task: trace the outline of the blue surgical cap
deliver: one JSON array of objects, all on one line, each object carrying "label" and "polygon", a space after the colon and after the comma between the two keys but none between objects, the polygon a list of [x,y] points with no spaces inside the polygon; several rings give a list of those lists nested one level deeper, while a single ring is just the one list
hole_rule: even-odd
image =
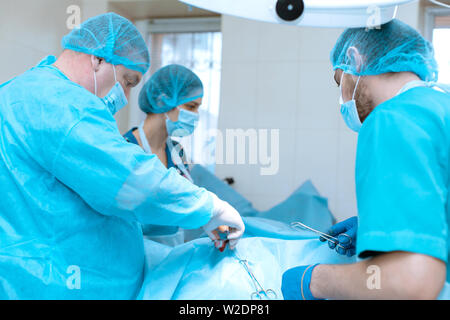
[{"label": "blue surgical cap", "polygon": [[[359,76],[376,75],[392,72],[412,72],[419,76],[423,81],[436,81],[438,76],[438,70],[437,63],[434,57],[434,51],[432,45],[426,40],[415,30],[406,24],[395,19],[377,28],[372,29],[358,28],[352,28],[345,30],[338,40],[331,53],[331,60],[334,70],[341,69],[346,73]],[[361,65],[359,72],[357,69],[357,63],[349,48],[356,47],[362,57]]]},{"label": "blue surgical cap", "polygon": [[141,35],[134,25],[127,19],[115,13],[107,13],[91,18],[86,21],[79,27],[72,30],[68,35],[64,36],[61,43],[63,48],[92,55],[105,59],[105,61],[114,65],[124,65],[126,68],[144,73],[150,68],[150,58],[147,46]]},{"label": "blue surgical cap", "polygon": [[162,68],[155,73],[145,84],[140,92],[139,99],[139,105],[142,111],[146,113],[164,113],[178,106],[197,99],[203,96],[203,86],[201,81],[196,74],[184,66],[173,64]]}]

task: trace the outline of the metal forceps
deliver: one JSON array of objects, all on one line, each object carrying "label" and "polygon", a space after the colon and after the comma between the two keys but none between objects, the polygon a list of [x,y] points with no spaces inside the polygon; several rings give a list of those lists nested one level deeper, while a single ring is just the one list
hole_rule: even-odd
[{"label": "metal forceps", "polygon": [[[339,247],[345,250],[348,249],[339,244],[339,240],[335,237],[332,236],[328,234],[312,228],[300,222],[293,222],[289,225],[294,228],[299,228],[304,230],[308,230],[320,235],[320,236],[333,243],[338,247]],[[341,234],[348,237],[350,238],[351,241],[351,237],[345,234]]]},{"label": "metal forceps", "polygon": [[236,253],[236,257],[238,258],[240,264],[244,267],[246,271],[249,275],[252,281],[256,291],[251,294],[251,299],[254,300],[259,300],[268,299],[270,300],[277,299],[277,295],[275,291],[271,289],[269,289],[265,290],[261,285],[251,270],[247,260],[239,258],[239,257]]}]

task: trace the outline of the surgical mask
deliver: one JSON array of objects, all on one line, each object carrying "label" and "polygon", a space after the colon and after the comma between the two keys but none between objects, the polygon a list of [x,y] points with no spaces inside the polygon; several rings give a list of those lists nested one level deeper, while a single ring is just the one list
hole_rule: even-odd
[{"label": "surgical mask", "polygon": [[446,93],[450,93],[450,85],[446,84],[439,83],[431,81],[428,82],[420,80],[413,80],[415,81],[411,81],[404,85],[404,87],[396,94],[399,95],[407,91],[416,87],[428,87]]},{"label": "surgical mask", "polygon": [[183,137],[191,135],[194,131],[199,120],[199,113],[191,112],[181,108],[179,108],[179,113],[178,120],[174,122],[174,121],[170,120],[166,113],[166,127],[168,135],[172,137]]},{"label": "surgical mask", "polygon": [[340,87],[341,89],[340,104],[341,106],[340,111],[344,121],[349,128],[355,132],[359,132],[360,128],[361,128],[362,124],[360,120],[356,105],[355,96],[356,91],[361,77],[359,76],[353,93],[352,100],[344,103],[342,96],[342,83],[344,72],[341,77]]},{"label": "surgical mask", "polygon": [[[116,113],[128,104],[128,100],[127,99],[124,91],[121,85],[117,80],[115,66],[113,65],[114,76],[115,84],[104,98],[101,99],[105,104],[113,115]],[[94,76],[95,94],[97,97],[97,86],[96,75],[94,71]]]}]

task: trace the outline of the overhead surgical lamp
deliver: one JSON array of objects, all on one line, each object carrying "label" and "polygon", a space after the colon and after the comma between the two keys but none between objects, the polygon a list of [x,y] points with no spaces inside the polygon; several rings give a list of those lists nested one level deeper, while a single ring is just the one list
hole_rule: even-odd
[{"label": "overhead surgical lamp", "polygon": [[330,27],[374,27],[390,21],[395,18],[398,5],[409,3],[418,0],[178,0],[189,5],[218,13],[267,22],[301,26]]}]

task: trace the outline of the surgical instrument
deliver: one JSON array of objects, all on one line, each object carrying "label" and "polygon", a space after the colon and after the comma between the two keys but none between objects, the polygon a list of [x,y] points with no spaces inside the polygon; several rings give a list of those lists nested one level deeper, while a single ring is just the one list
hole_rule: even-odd
[{"label": "surgical instrument", "polygon": [[277,299],[277,295],[275,291],[271,289],[264,289],[251,270],[247,260],[246,259],[242,259],[235,253],[236,257],[244,268],[250,277],[252,281],[255,288],[255,292],[251,293],[251,299],[254,300],[262,300],[265,298],[271,300]]},{"label": "surgical instrument", "polygon": [[[338,247],[339,247],[345,250],[347,249],[340,244],[338,239],[335,237],[328,234],[315,229],[304,224],[300,222],[291,222],[291,227],[295,228],[299,228],[301,229],[310,231],[320,235],[320,236],[333,243]],[[346,234],[341,234],[346,237],[350,238],[350,245],[352,240],[351,237]]]},{"label": "surgical instrument", "polygon": [[[235,249],[235,256],[243,267],[250,277],[255,288],[255,292],[251,293],[251,300],[260,300],[267,299],[272,300],[278,297],[275,291],[271,289],[264,289],[251,270],[249,265],[248,260],[240,258]],[[222,253],[228,241],[227,238],[227,232],[218,232],[219,240],[215,241],[223,241],[223,247],[219,249]]]}]

